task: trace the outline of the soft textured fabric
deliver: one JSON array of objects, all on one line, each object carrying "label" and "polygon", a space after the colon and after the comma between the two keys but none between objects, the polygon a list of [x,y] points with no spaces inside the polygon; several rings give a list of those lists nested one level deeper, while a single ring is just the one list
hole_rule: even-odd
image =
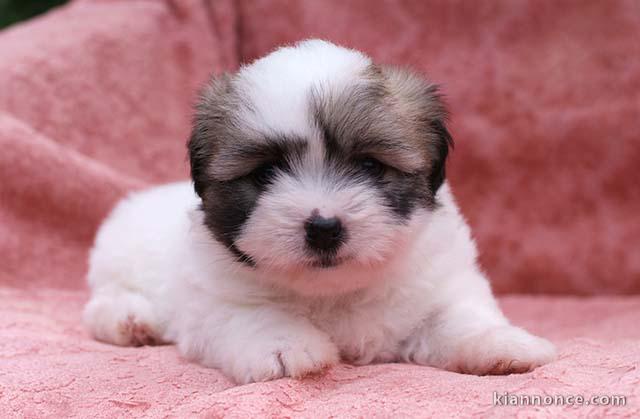
[{"label": "soft textured fabric", "polygon": [[[633,1],[406,1],[160,0],[76,0],[70,5],[0,33],[0,417],[123,416],[203,415],[220,416],[440,416],[445,414],[510,416],[639,415],[640,292],[640,189],[637,184],[637,165],[640,160],[640,3]],[[589,299],[570,297],[505,297],[502,304],[514,321],[560,345],[561,359],[532,373],[505,377],[473,377],[408,365],[341,366],[320,377],[235,387],[218,372],[184,362],[173,347],[117,348],[90,340],[80,324],[80,310],[87,297],[84,281],[87,253],[97,226],[115,202],[130,190],[188,176],[186,142],[195,92],[211,73],[226,72],[280,44],[315,35],[366,51],[378,61],[412,66],[442,84],[452,111],[452,130],[457,142],[449,170],[452,186],[477,238],[483,264],[498,292],[613,295]],[[526,394],[627,395],[629,407],[492,407],[492,391]]]},{"label": "soft textured fabric", "polygon": [[[0,407],[1,416],[54,417],[141,417],[191,417],[195,415],[214,417],[470,417],[474,415],[497,417],[562,417],[587,416],[636,417],[640,415],[640,370],[637,363],[640,351],[640,329],[636,326],[640,313],[640,297],[605,297],[586,299],[571,297],[505,297],[501,301],[506,313],[517,323],[559,344],[560,355],[557,361],[528,374],[499,377],[478,377],[453,373],[426,367],[392,364],[357,367],[341,365],[320,376],[301,380],[287,379],[235,387],[220,372],[184,362],[173,346],[134,348],[116,347],[91,340],[77,321],[86,296],[82,293],[56,290],[29,292],[3,289],[0,293],[3,302],[0,312]],[[603,406],[557,406],[531,407],[493,406],[493,391],[523,395],[627,395],[626,407]]]}]

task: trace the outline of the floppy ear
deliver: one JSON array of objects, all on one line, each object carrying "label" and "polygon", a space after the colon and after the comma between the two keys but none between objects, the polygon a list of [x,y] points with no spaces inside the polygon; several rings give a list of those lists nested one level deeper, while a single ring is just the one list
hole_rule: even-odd
[{"label": "floppy ear", "polygon": [[424,122],[423,129],[427,130],[425,136],[429,142],[428,146],[431,163],[430,171],[428,175],[428,183],[431,191],[434,196],[445,180],[446,176],[446,161],[449,153],[449,149],[454,147],[453,139],[446,126],[448,116],[448,112],[438,85],[429,83],[423,80],[422,81],[425,87],[422,93],[422,118]]},{"label": "floppy ear", "polygon": [[204,192],[206,181],[206,161],[208,161],[206,156],[208,155],[205,136],[201,129],[197,129],[196,124],[194,124],[188,144],[189,159],[190,161],[191,177],[194,184],[194,188],[197,194],[202,197]]},{"label": "floppy ear", "polygon": [[433,120],[429,125],[432,131],[431,136],[433,140],[432,150],[432,162],[428,180],[430,189],[434,195],[443,183],[446,177],[446,160],[449,152],[449,148],[454,146],[452,137],[446,127],[444,117],[440,117],[440,118]]},{"label": "floppy ear", "polygon": [[192,181],[197,194],[202,198],[208,183],[208,168],[217,147],[217,139],[220,135],[224,135],[225,129],[228,125],[232,114],[229,101],[231,94],[231,76],[224,74],[219,77],[211,79],[209,83],[202,89],[195,110],[190,138],[187,145],[190,163]]},{"label": "floppy ear", "polygon": [[380,70],[385,79],[388,92],[392,95],[394,103],[402,105],[398,108],[404,118],[416,123],[414,135],[418,137],[417,142],[423,143],[430,163],[427,181],[433,196],[444,182],[446,174],[445,167],[449,149],[453,144],[452,138],[446,127],[446,121],[448,114],[438,85],[431,84],[418,74],[404,69],[386,66],[380,66]]}]

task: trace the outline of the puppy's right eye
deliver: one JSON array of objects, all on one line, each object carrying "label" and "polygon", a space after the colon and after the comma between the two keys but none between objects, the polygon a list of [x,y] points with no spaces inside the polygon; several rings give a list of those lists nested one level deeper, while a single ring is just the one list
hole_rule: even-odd
[{"label": "puppy's right eye", "polygon": [[265,163],[256,169],[250,174],[251,178],[255,185],[260,186],[264,186],[270,183],[273,179],[277,173],[277,169],[275,165],[270,163]]},{"label": "puppy's right eye", "polygon": [[360,159],[358,163],[360,168],[375,177],[379,177],[382,176],[385,170],[385,165],[377,159],[370,157],[365,157]]}]

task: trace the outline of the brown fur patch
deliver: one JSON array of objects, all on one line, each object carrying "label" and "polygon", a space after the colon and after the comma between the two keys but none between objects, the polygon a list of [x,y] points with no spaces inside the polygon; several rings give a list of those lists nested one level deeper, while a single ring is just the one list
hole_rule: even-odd
[{"label": "brown fur patch", "polygon": [[153,330],[148,324],[138,322],[133,316],[128,316],[126,320],[118,325],[118,329],[121,335],[129,339],[129,345],[132,346],[156,345],[161,343],[160,339],[158,339]]}]

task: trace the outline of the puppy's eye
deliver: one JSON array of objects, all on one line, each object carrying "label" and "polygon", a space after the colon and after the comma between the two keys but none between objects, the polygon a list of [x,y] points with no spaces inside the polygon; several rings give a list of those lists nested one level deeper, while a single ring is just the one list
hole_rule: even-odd
[{"label": "puppy's eye", "polygon": [[253,182],[258,186],[264,186],[270,183],[273,179],[277,173],[277,169],[275,165],[270,163],[265,163],[253,171],[250,176]]},{"label": "puppy's eye", "polygon": [[376,159],[371,157],[366,157],[359,160],[358,163],[361,170],[365,171],[369,174],[373,176],[378,177],[383,175],[385,170],[385,165]]}]

